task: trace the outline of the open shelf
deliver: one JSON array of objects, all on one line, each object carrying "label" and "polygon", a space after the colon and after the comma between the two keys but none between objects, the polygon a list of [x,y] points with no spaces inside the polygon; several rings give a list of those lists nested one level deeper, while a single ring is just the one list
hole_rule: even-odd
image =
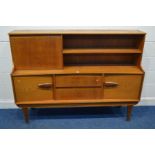
[{"label": "open shelf", "polygon": [[135,54],[133,53],[141,53],[143,52],[139,49],[64,49],[63,52],[63,54],[92,54],[92,53],[96,54],[100,54],[104,53],[102,54],[107,53],[107,54],[110,53],[122,53],[124,54],[131,53]]},{"label": "open shelf", "polygon": [[135,34],[127,35],[114,34],[108,35],[107,34],[101,35],[89,34],[85,35],[79,34],[67,34],[63,35],[63,54],[64,66],[113,66],[137,66],[141,57],[141,56],[143,49],[144,35],[139,35]]},{"label": "open shelf", "polygon": [[114,35],[115,34],[111,35],[90,35],[92,34],[86,35],[79,34],[77,35],[73,34],[71,35],[67,34],[69,35],[63,35],[63,48],[66,49],[141,49],[142,51],[143,39],[144,39],[144,35],[138,35],[134,34],[130,35],[118,35],[120,34]]},{"label": "open shelf", "polygon": [[98,54],[94,53],[81,53],[75,54],[75,53],[73,54],[64,54],[64,66],[100,66],[113,65],[130,66],[137,65],[137,61],[139,57],[139,54],[137,53],[131,54],[133,53],[125,53],[127,54],[121,53],[102,53]]}]

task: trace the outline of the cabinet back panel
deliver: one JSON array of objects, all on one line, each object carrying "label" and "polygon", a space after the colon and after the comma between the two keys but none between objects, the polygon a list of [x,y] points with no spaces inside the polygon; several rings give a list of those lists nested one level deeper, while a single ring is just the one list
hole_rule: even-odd
[{"label": "cabinet back panel", "polygon": [[68,55],[64,55],[64,64],[65,66],[74,65],[95,65],[93,66],[98,65],[136,65],[136,61],[137,61],[139,55],[137,54],[70,54]]},{"label": "cabinet back panel", "polygon": [[11,35],[10,40],[12,51],[13,59],[15,66],[16,69],[58,69],[63,67],[62,58],[62,39],[61,35],[45,36],[47,35],[43,36],[12,36]]},{"label": "cabinet back panel", "polygon": [[143,40],[144,36],[142,35],[64,35],[63,37],[64,45],[64,49],[85,48],[137,48],[135,49],[141,48],[141,43]]}]

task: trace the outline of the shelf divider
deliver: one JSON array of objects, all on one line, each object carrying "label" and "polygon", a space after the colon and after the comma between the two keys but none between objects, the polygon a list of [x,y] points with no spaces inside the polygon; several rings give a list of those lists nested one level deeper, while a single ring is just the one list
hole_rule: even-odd
[{"label": "shelf divider", "polygon": [[141,53],[143,52],[139,49],[97,49],[93,48],[95,49],[65,49],[63,50],[63,54],[102,54],[106,53],[104,54],[113,53],[118,53],[127,54],[125,53],[130,54],[128,53],[132,54],[137,53]]}]

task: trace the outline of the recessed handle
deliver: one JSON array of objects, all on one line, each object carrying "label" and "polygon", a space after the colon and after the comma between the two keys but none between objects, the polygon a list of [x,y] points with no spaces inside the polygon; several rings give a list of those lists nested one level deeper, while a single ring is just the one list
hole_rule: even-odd
[{"label": "recessed handle", "polygon": [[38,84],[38,87],[42,89],[48,89],[52,88],[52,83],[40,83],[42,84]]},{"label": "recessed handle", "polygon": [[105,82],[104,85],[106,87],[117,87],[118,85],[118,83],[114,82]]}]

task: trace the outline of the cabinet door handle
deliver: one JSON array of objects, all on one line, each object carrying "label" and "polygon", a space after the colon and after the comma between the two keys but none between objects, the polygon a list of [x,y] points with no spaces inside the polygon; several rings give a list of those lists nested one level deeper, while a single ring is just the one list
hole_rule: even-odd
[{"label": "cabinet door handle", "polygon": [[52,83],[41,83],[43,84],[38,84],[38,87],[44,89],[48,89],[52,88]]},{"label": "cabinet door handle", "polygon": [[114,82],[105,82],[104,85],[106,87],[117,87],[118,85],[118,83]]}]

